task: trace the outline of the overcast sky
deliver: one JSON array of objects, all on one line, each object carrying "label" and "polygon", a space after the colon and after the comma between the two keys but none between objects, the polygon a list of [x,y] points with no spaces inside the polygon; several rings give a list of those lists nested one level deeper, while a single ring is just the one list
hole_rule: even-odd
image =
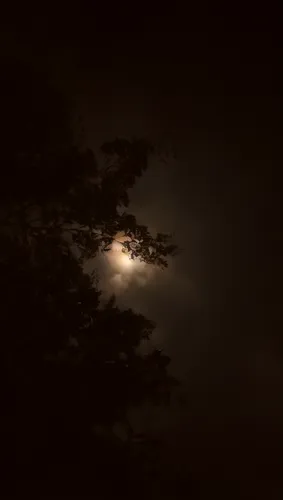
[{"label": "overcast sky", "polygon": [[[279,346],[280,332],[280,309],[279,186],[277,177],[279,161],[278,135],[277,131],[279,103],[275,69],[278,52],[275,32],[269,16],[257,11],[253,13],[200,12],[195,18],[173,8],[158,17],[157,12],[150,17],[138,16],[137,24],[128,25],[125,16],[121,25],[104,13],[104,32],[99,21],[94,22],[87,12],[75,22],[73,17],[69,29],[54,48],[47,40],[48,26],[46,19],[39,23],[43,41],[40,50],[53,72],[53,77],[73,99],[83,119],[87,142],[95,148],[116,136],[147,136],[169,153],[167,165],[152,157],[149,170],[133,189],[131,208],[140,221],[157,230],[173,232],[182,252],[163,274],[153,273],[143,286],[131,279],[126,289],[120,290],[118,299],[123,306],[134,307],[158,322],[156,338],[172,358],[172,370],[184,380],[189,402],[190,420],[208,421],[229,426],[229,436],[245,422],[244,436],[256,431],[252,418],[266,438],[266,449],[276,448],[271,428],[277,428],[282,414],[279,392],[282,370]],[[60,21],[54,36],[60,39]],[[76,36],[71,27],[78,28]]]},{"label": "overcast sky", "polygon": [[[114,36],[104,49],[105,60],[98,71],[93,63],[90,50],[88,62],[76,85],[90,139],[98,142],[116,135],[147,135],[166,150],[175,150],[176,160],[169,157],[167,165],[152,158],[151,167],[134,189],[132,195],[132,208],[140,220],[158,230],[173,231],[182,251],[163,276],[154,275],[143,288],[133,281],[120,296],[120,303],[135,307],[157,321],[157,339],[172,358],[172,370],[183,379],[189,402],[189,410],[181,419],[184,427],[194,418],[212,430],[214,447],[221,433],[237,448],[237,439],[250,440],[246,455],[247,465],[254,453],[260,453],[257,437],[262,435],[262,461],[272,460],[277,446],[275,437],[282,412],[279,389],[282,379],[280,347],[280,305],[279,282],[280,260],[279,240],[278,135],[278,94],[276,86],[276,41],[268,23],[268,19],[253,17],[240,24],[231,17],[204,18],[202,23],[193,26],[177,15],[130,35]],[[93,50],[99,52],[99,45],[93,44]],[[240,439],[237,432],[240,428],[242,433]]]}]

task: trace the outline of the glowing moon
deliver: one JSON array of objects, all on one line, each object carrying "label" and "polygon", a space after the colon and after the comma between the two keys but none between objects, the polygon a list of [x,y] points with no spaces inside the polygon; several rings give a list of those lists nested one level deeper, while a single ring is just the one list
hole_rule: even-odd
[{"label": "glowing moon", "polygon": [[118,264],[123,270],[128,271],[132,270],[134,264],[132,259],[131,259],[124,253],[120,252],[118,256],[117,257],[117,262]]},{"label": "glowing moon", "polygon": [[123,242],[128,241],[128,237],[117,235],[111,246],[110,250],[105,255],[109,264],[110,278],[109,277],[111,285],[115,289],[115,293],[124,292],[130,285],[134,286],[143,287],[153,276],[154,272],[152,266],[149,266],[144,262],[137,258],[131,259],[130,255],[126,252],[124,250]]},{"label": "glowing moon", "polygon": [[123,244],[117,241],[114,241],[112,245],[111,250],[109,253],[110,261],[111,261],[111,265],[121,272],[127,272],[132,271],[134,266],[134,262],[130,257],[130,256],[123,252]]}]

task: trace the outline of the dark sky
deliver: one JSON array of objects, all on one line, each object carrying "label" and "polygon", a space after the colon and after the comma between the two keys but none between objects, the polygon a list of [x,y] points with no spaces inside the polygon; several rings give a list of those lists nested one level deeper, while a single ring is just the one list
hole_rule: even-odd
[{"label": "dark sky", "polygon": [[277,83],[278,46],[275,13],[256,10],[231,11],[202,6],[198,12],[172,6],[166,10],[152,9],[150,16],[141,3],[129,20],[129,10],[111,12],[110,6],[97,12],[94,8],[80,12],[63,13],[62,18],[50,14],[34,16],[29,27],[21,26],[16,35],[10,35],[10,47],[43,66],[73,99],[82,116],[88,142],[94,147],[116,136],[147,136],[166,150],[175,152],[176,158],[168,158],[167,165],[153,158],[151,168],[132,192],[132,206],[141,221],[158,230],[172,231],[182,251],[162,277],[155,277],[142,288],[132,283],[119,300],[123,304],[135,307],[158,322],[157,338],[172,358],[172,370],[182,378],[188,405],[173,418],[175,427],[174,440],[194,449],[197,435],[199,449],[205,441],[205,459],[200,452],[196,459],[196,474],[200,474],[202,465],[215,471],[218,465],[233,475],[224,465],[223,453],[234,472],[240,460],[244,473],[253,479],[257,474],[272,475],[277,467],[278,439],[282,407],[279,395],[282,382],[282,358],[280,348],[280,291],[279,140],[279,94]]}]

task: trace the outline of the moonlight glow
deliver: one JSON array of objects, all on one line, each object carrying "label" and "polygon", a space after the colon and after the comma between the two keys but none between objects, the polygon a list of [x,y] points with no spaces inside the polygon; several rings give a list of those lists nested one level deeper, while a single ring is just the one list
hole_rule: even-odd
[{"label": "moonlight glow", "polygon": [[105,254],[108,262],[110,274],[111,275],[110,280],[111,285],[115,290],[115,294],[128,289],[130,285],[141,287],[145,286],[152,277],[153,275],[153,266],[148,265],[144,262],[142,262],[138,259],[131,259],[130,255],[124,251],[123,243],[126,239],[125,237],[116,235],[116,239],[112,244],[110,251]]},{"label": "moonlight glow", "polygon": [[122,272],[133,272],[134,268],[137,263],[132,259],[131,259],[129,255],[123,252],[123,247],[122,243],[115,241],[114,241],[112,245],[111,252],[110,251],[111,264]]}]

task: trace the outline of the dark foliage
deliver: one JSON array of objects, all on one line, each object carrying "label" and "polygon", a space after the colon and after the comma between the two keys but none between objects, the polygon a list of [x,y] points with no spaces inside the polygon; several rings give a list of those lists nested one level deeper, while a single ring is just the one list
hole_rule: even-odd
[{"label": "dark foliage", "polygon": [[[107,491],[111,489],[104,481],[107,474],[113,478],[113,491],[117,491],[117,482],[125,485],[129,477],[137,480],[138,470],[133,464],[137,458],[132,444],[133,432],[127,418],[128,408],[146,401],[168,402],[170,387],[174,383],[165,370],[170,359],[155,350],[143,356],[138,350],[142,339],[150,339],[155,324],[131,310],[122,311],[116,306],[114,297],[103,308],[100,304],[100,293],[94,278],[83,273],[81,265],[85,258],[94,257],[98,251],[107,251],[116,234],[121,231],[128,237],[123,249],[134,258],[139,258],[150,264],[167,265],[166,257],[173,254],[176,248],[166,235],[151,236],[146,226],[139,225],[134,217],[125,211],[129,201],[128,191],[147,168],[147,158],[152,148],[146,141],[118,139],[101,147],[106,157],[106,167],[99,169],[92,151],[75,147],[68,124],[68,114],[59,95],[46,83],[45,79],[20,68],[5,75],[2,116],[5,132],[2,150],[0,178],[1,239],[0,264],[1,288],[1,383],[2,405],[1,422],[3,466],[8,474],[16,475],[18,491],[27,481],[37,495],[47,469],[50,477],[44,491],[54,493],[55,484],[61,483],[62,491],[87,488],[92,480]],[[127,445],[122,447],[113,432],[113,425],[118,422],[125,428]],[[81,253],[78,259],[73,252],[74,246]]]}]

